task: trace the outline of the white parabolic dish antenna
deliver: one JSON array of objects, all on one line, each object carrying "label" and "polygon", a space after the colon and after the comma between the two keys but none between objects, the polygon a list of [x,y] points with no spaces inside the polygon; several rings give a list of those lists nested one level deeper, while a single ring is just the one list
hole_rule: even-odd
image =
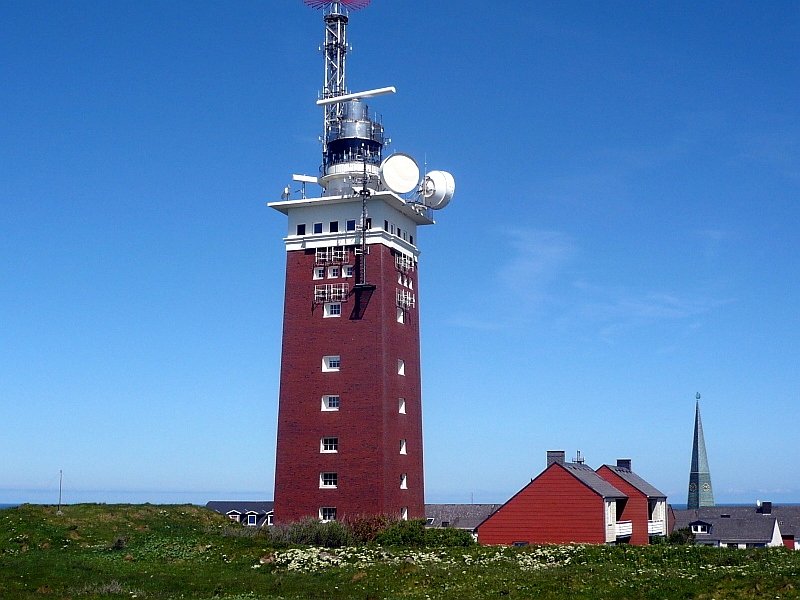
[{"label": "white parabolic dish antenna", "polygon": [[444,208],[451,200],[454,194],[455,188],[455,182],[453,176],[448,172],[435,170],[427,173],[422,188],[423,204],[428,207],[435,210]]},{"label": "white parabolic dish antenna", "polygon": [[418,185],[420,178],[420,170],[415,160],[409,155],[402,153],[395,153],[383,160],[380,169],[380,178],[385,187],[398,194],[404,194],[413,191]]}]

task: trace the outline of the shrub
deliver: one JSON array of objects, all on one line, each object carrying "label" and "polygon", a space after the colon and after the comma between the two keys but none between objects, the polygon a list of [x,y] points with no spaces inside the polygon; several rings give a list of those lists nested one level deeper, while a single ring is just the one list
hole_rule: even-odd
[{"label": "shrub", "polygon": [[687,527],[673,531],[667,538],[667,543],[671,545],[682,545],[693,544],[695,540],[695,535]]},{"label": "shrub", "polygon": [[425,545],[431,547],[465,547],[470,546],[476,543],[470,532],[462,529],[449,527],[445,528],[427,528],[424,533]]},{"label": "shrub", "polygon": [[386,515],[358,515],[351,517],[346,517],[343,522],[350,529],[356,543],[368,543],[374,541],[379,534],[397,521]]},{"label": "shrub", "polygon": [[398,521],[392,524],[382,531],[376,536],[374,541],[381,545],[399,547],[421,547],[425,545],[425,524],[424,520],[409,520],[405,521]]},{"label": "shrub", "polygon": [[350,529],[342,523],[337,521],[321,522],[311,517],[297,522],[286,525],[274,526],[270,531],[270,538],[276,543],[318,546],[331,548],[335,548],[350,545],[355,541]]}]

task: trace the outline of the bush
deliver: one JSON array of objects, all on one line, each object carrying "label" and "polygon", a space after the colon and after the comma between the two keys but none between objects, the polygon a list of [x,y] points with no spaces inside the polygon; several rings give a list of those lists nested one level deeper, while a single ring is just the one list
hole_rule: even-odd
[{"label": "bush", "polygon": [[377,536],[383,531],[397,521],[386,515],[359,515],[352,517],[347,517],[342,521],[350,530],[356,543],[368,543],[374,541]]},{"label": "bush", "polygon": [[355,541],[351,530],[344,524],[338,521],[322,522],[312,518],[308,518],[298,522],[285,525],[272,527],[270,531],[270,538],[279,544],[291,544],[317,546],[332,548],[352,545]]},{"label": "bush", "polygon": [[425,530],[425,545],[431,547],[465,547],[473,545],[476,543],[471,533],[465,530],[449,527],[445,528],[429,528]]},{"label": "bush", "polygon": [[687,527],[673,531],[667,538],[667,543],[671,545],[681,545],[694,544],[695,540],[695,535]]},{"label": "bush", "polygon": [[386,546],[403,547],[421,547],[425,545],[425,520],[408,520],[406,521],[398,521],[390,525],[378,534],[374,540],[378,544]]}]

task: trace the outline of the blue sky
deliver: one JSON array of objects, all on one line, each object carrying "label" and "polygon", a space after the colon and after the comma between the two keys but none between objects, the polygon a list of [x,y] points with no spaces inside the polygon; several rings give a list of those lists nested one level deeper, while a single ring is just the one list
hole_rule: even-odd
[{"label": "blue sky", "polygon": [[[800,501],[797,441],[800,418],[800,237],[800,5],[796,2],[441,2],[378,0],[351,16],[348,85],[353,90],[395,85],[399,93],[372,100],[396,149],[456,176],[456,197],[419,236],[426,486],[428,502],[501,502],[541,471],[547,449],[581,450],[592,467],[630,456],[635,470],[679,503],[686,501],[695,395],[699,390],[714,491],[719,502]],[[264,204],[278,199],[292,172],[316,173],[322,113],[314,104],[322,79],[322,15],[299,2],[33,2],[6,0],[0,4],[0,434],[0,502],[55,501],[62,468],[65,501],[202,501],[227,498],[258,499],[272,496],[283,288],[285,218]]]}]

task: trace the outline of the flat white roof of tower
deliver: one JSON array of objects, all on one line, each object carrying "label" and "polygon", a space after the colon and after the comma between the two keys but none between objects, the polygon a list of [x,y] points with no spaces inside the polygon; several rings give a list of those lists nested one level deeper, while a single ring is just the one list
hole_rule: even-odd
[{"label": "flat white roof of tower", "polygon": [[[427,225],[436,223],[430,214],[430,209],[420,204],[406,202],[401,197],[390,191],[383,191],[379,192],[371,191],[370,201],[380,200],[386,203],[402,213],[419,225]],[[360,202],[361,198],[357,194],[347,196],[330,196],[270,202],[267,206],[287,215],[292,208],[310,207],[321,204],[332,204]]]}]

